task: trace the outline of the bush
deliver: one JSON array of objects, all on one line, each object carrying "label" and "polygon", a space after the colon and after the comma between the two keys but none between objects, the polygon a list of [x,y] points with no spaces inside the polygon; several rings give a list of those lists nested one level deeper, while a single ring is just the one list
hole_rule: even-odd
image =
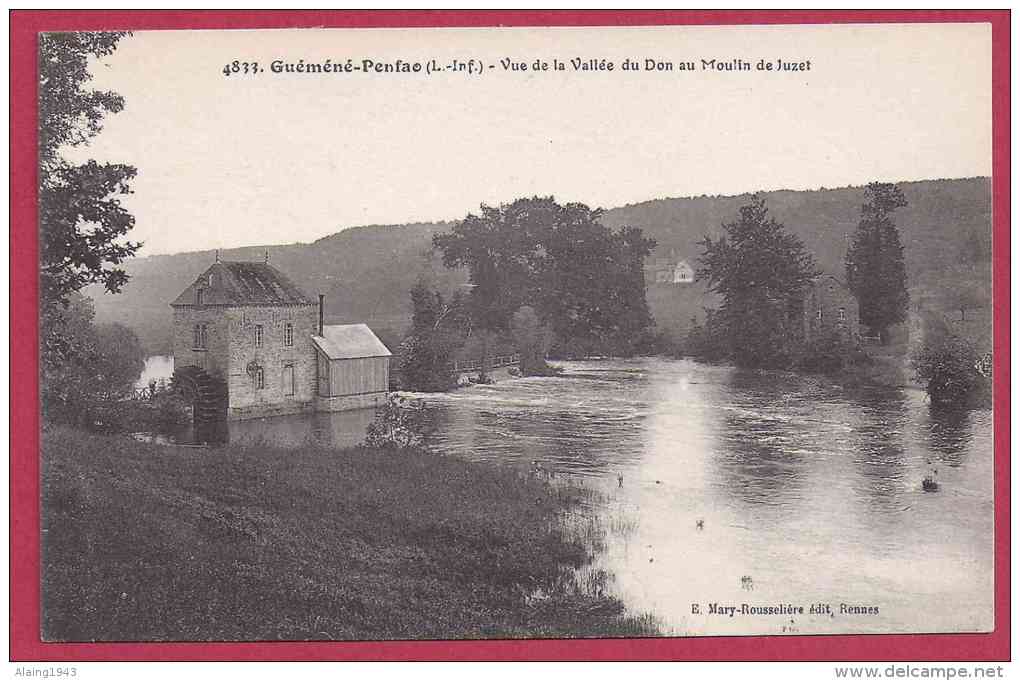
[{"label": "bush", "polygon": [[191,405],[178,393],[168,390],[153,393],[148,402],[139,402],[139,420],[147,424],[149,430],[164,432],[171,431],[178,426],[190,423],[193,417]]},{"label": "bush", "polygon": [[520,358],[520,372],[525,376],[538,376],[549,375],[551,368],[545,360],[551,343],[552,333],[548,327],[542,323],[534,309],[529,306],[522,306],[513,315],[510,322],[511,331],[516,348]]},{"label": "bush", "polygon": [[453,351],[452,347],[436,338],[428,338],[411,335],[406,338],[398,350],[398,370],[401,380],[401,385],[406,389],[424,392],[443,392],[451,389],[457,385],[457,376],[453,369],[452,363]]},{"label": "bush", "polygon": [[422,400],[412,400],[392,393],[387,396],[387,400],[377,411],[375,420],[367,427],[364,446],[377,449],[389,448],[406,449],[427,449],[428,440],[435,429],[435,425],[432,410],[427,407]]},{"label": "bush", "polygon": [[101,432],[119,432],[130,424],[129,409],[124,403],[133,393],[134,385],[144,366],[144,351],[134,332],[118,323],[97,325],[93,324],[94,312],[91,300],[77,294],[72,296],[66,308],[61,309],[47,319],[43,342],[51,346],[41,367],[40,384],[42,415],[47,421],[73,425]]},{"label": "bush", "polygon": [[811,373],[834,374],[862,360],[856,346],[840,334],[833,332],[813,339],[802,346],[797,356],[796,366],[799,370]]},{"label": "bush", "polygon": [[176,427],[190,423],[192,419],[191,405],[179,395],[167,389],[154,394],[149,400],[125,399],[92,399],[78,403],[80,425],[91,431],[106,434],[144,432],[172,433]]},{"label": "bush", "polygon": [[651,327],[640,334],[634,344],[634,351],[639,355],[643,356],[666,355],[674,354],[676,349],[676,344],[670,334],[663,330]]},{"label": "bush", "polygon": [[706,310],[706,320],[704,326],[694,320],[683,343],[679,354],[696,358],[711,362],[724,361],[728,356],[728,344],[717,314],[712,310]]},{"label": "bush", "polygon": [[911,362],[917,380],[924,385],[933,405],[963,408],[973,405],[978,398],[990,388],[986,378],[980,372],[982,359],[973,343],[967,339],[948,331],[929,333],[922,344],[914,353]]}]

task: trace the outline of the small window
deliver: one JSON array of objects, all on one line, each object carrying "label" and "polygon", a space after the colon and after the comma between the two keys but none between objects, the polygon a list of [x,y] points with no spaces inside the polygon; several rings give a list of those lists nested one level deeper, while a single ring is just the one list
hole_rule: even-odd
[{"label": "small window", "polygon": [[198,349],[205,349],[207,346],[207,324],[198,324],[194,326],[193,333],[193,348]]},{"label": "small window", "polygon": [[200,287],[196,289],[196,305],[203,305],[204,292],[203,288]]},{"label": "small window", "polygon": [[260,325],[255,325],[254,330],[254,343],[256,348],[262,347],[263,341],[263,327]]},{"label": "small window", "polygon": [[290,322],[285,325],[285,338],[284,338],[286,346],[293,346],[293,326]]},{"label": "small window", "polygon": [[845,308],[839,308],[838,313],[838,317],[840,321],[845,321],[846,319],[846,313]]},{"label": "small window", "polygon": [[819,308],[816,313],[816,319],[820,321],[823,317],[823,313],[821,308]]},{"label": "small window", "polygon": [[255,380],[255,388],[260,390],[265,388],[264,368],[258,367],[255,371],[254,382]]}]

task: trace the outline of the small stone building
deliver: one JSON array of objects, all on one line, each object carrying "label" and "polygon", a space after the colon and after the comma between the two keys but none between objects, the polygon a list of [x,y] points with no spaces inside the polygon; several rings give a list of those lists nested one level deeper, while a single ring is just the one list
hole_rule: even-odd
[{"label": "small stone building", "polygon": [[857,339],[859,326],[859,310],[858,301],[846,284],[833,275],[823,274],[813,279],[808,285],[804,293],[803,316],[804,340],[810,341],[834,332],[851,343]]},{"label": "small stone building", "polygon": [[[179,383],[188,383],[195,394],[196,415],[212,413],[211,401],[231,420],[314,411],[321,407],[318,401],[318,346],[313,339],[322,335],[322,300],[317,304],[271,264],[267,262],[222,262],[218,259],[173,301],[173,346],[175,377]],[[344,402],[337,400],[330,407],[343,403],[347,407],[368,406],[363,398]],[[339,352],[352,353],[342,336],[338,341]],[[348,384],[338,383],[339,392],[330,397],[344,397]],[[358,325],[374,338],[367,326]],[[383,380],[381,389],[384,396],[387,386]]]}]

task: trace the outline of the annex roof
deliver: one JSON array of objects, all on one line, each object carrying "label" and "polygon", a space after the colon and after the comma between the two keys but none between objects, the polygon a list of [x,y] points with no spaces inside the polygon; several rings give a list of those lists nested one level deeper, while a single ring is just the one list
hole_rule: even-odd
[{"label": "annex roof", "polygon": [[268,263],[256,262],[224,262],[215,262],[172,302],[171,306],[191,306],[199,304],[198,289],[202,290],[201,305],[239,306],[248,305],[310,305],[314,302],[284,274]]},{"label": "annex roof", "polygon": [[375,357],[386,357],[392,354],[365,323],[337,325],[324,326],[322,335],[313,335],[311,338],[314,345],[331,360],[340,359],[351,359]]}]

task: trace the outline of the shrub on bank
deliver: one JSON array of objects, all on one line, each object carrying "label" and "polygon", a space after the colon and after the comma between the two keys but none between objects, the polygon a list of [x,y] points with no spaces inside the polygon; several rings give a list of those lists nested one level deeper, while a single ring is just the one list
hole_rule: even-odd
[{"label": "shrub on bank", "polygon": [[924,341],[912,355],[911,364],[916,378],[925,388],[933,405],[941,407],[965,408],[991,402],[991,381],[981,373],[982,358],[973,342],[947,330],[930,329]]},{"label": "shrub on bank", "polygon": [[692,319],[692,324],[686,336],[678,349],[677,355],[697,358],[709,362],[719,362],[729,358],[729,346],[723,329],[716,312],[712,310],[706,310],[706,319],[704,324],[699,323],[696,319]]},{"label": "shrub on bank", "polygon": [[427,447],[429,437],[435,430],[434,416],[422,400],[412,400],[390,392],[385,403],[377,410],[375,420],[367,427],[364,446],[377,449],[394,448],[399,450],[410,449],[422,449]]},{"label": "shrub on bank", "polygon": [[868,358],[858,345],[837,332],[831,332],[817,337],[808,342],[803,344],[795,354],[796,359],[795,368],[808,373],[836,374],[855,365],[867,363]]},{"label": "shrub on bank", "polygon": [[154,393],[147,399],[80,394],[68,403],[44,404],[44,422],[56,424],[73,425],[92,432],[108,434],[139,432],[169,432],[177,426],[189,423],[192,417],[191,405],[175,392],[163,390]]}]

